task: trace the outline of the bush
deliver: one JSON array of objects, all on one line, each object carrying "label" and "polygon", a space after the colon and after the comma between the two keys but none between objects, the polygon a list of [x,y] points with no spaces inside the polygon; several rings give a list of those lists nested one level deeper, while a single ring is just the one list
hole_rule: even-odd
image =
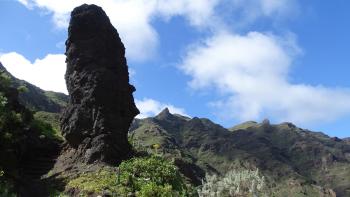
[{"label": "bush", "polygon": [[150,183],[145,184],[141,189],[137,196],[142,197],[169,197],[176,196],[176,193],[173,191],[171,186],[167,184],[163,186],[155,184],[154,182],[150,182]]},{"label": "bush", "polygon": [[17,89],[19,93],[24,93],[29,91],[27,87],[23,85],[22,85],[17,88]]},{"label": "bush", "polygon": [[3,87],[9,87],[11,84],[11,77],[7,74],[6,74],[4,70],[0,70],[0,81]]},{"label": "bush", "polygon": [[16,196],[14,192],[13,193],[14,187],[13,189],[13,184],[12,184],[6,180],[4,176],[5,174],[5,173],[0,166],[0,196],[9,197],[14,197]]},{"label": "bush", "polygon": [[17,145],[14,143],[18,143],[22,138],[23,134],[23,129],[25,126],[24,117],[25,115],[14,111],[7,108],[5,108],[1,111],[0,116],[0,146],[4,151],[5,149],[6,148],[4,147],[9,148]]},{"label": "bush", "polygon": [[9,197],[16,197],[16,195],[13,191],[13,185],[8,182],[4,180],[1,180],[0,178],[0,196]]},{"label": "bush", "polygon": [[63,138],[58,131],[53,128],[52,125],[39,119],[37,119],[35,118],[31,123],[31,128],[36,131],[40,134],[51,139],[56,139],[63,140]]},{"label": "bush", "polygon": [[202,186],[198,191],[199,197],[244,197],[252,197],[269,196],[269,190],[266,183],[264,176],[260,176],[258,170],[253,171],[251,170],[244,170],[240,171],[236,170],[229,171],[224,177],[219,177],[216,175],[209,176],[208,174],[206,177],[206,182],[204,182]]},{"label": "bush", "polygon": [[129,185],[131,187],[136,191],[141,189],[146,183],[150,182],[154,182],[155,184],[165,186],[163,185],[167,184],[171,185],[173,189],[180,192],[185,190],[185,186],[186,187],[182,178],[178,171],[176,166],[163,158],[156,156],[150,156],[152,157],[140,158],[134,158],[130,160],[123,162],[119,167],[120,178],[120,182],[125,185]]},{"label": "bush", "polygon": [[5,106],[7,103],[7,99],[1,91],[0,94],[0,110],[3,110]]},{"label": "bush", "polygon": [[113,170],[105,168],[107,169],[100,169],[99,171],[95,172],[89,172],[81,174],[80,176],[68,182],[67,187],[68,185],[68,189],[78,189],[81,193],[81,195],[86,195],[90,193],[99,194],[105,193],[106,192],[114,196],[116,196],[118,192],[119,193],[117,181],[117,176],[116,174]]},{"label": "bush", "polygon": [[99,195],[104,194],[108,194],[112,196],[125,196],[132,195],[138,197],[157,197],[190,196],[189,192],[190,188],[186,185],[184,180],[179,173],[175,165],[161,157],[155,156],[148,156],[150,157],[135,158],[122,162],[118,168],[114,169],[102,169],[97,172],[91,172],[82,174],[77,178],[68,183],[68,189],[79,190],[82,195],[94,194]]}]

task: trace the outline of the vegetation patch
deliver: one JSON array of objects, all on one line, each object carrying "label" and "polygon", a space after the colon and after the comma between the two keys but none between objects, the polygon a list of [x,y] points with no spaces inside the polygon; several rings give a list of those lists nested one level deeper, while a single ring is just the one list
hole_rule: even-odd
[{"label": "vegetation patch", "polygon": [[118,190],[117,176],[116,172],[111,169],[103,168],[102,167],[99,171],[95,172],[89,172],[81,174],[79,177],[68,182],[67,186],[69,191],[70,190],[79,190],[82,195],[95,194],[100,194],[107,193],[115,196],[119,193]]},{"label": "vegetation patch", "polygon": [[172,163],[163,158],[156,156],[147,156],[149,157],[135,158],[122,162],[118,168],[103,168],[96,172],[90,172],[82,174],[78,177],[68,182],[66,191],[79,191],[81,195],[89,195],[94,194],[98,195],[125,196],[132,195],[142,197],[155,197],[160,196],[164,197],[179,196],[189,196],[193,195],[189,186],[187,186],[184,180],[178,171],[177,167]]},{"label": "vegetation patch", "polygon": [[13,197],[15,197],[16,196],[14,192],[14,189],[13,184],[6,179],[5,178],[5,173],[0,166],[0,196]]},{"label": "vegetation patch", "polygon": [[262,196],[260,197],[267,196],[271,196],[264,177],[260,175],[258,170],[243,170],[239,171],[237,170],[233,170],[228,172],[225,176],[219,177],[216,175],[209,176],[208,174],[206,177],[206,182],[204,182],[202,186],[198,191],[199,197],[229,197],[240,196],[251,197]]},{"label": "vegetation patch", "polygon": [[33,126],[34,126],[41,131],[43,132],[41,133],[47,137],[52,138],[53,138],[61,140],[65,140],[64,139],[61,133],[60,128],[59,118],[59,114],[41,111],[34,113],[34,121]]}]

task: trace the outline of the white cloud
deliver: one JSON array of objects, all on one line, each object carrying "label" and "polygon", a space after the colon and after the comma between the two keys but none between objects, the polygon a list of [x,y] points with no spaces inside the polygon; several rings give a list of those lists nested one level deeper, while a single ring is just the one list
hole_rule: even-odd
[{"label": "white cloud", "polygon": [[188,116],[183,108],[179,108],[174,106],[170,104],[161,103],[161,102],[152,99],[146,98],[145,98],[142,100],[135,99],[135,102],[137,107],[140,111],[140,114],[136,117],[138,118],[142,118],[151,117],[156,115],[162,111],[163,109],[168,108],[170,112],[171,113],[176,114],[180,114],[186,116]]},{"label": "white cloud", "polygon": [[62,0],[58,1],[46,0],[17,0],[28,8],[36,7],[48,11],[53,14],[53,21],[58,28],[67,28],[68,25],[69,15],[73,8],[84,3],[100,5],[102,7],[110,18],[111,22],[117,29],[126,47],[126,55],[134,60],[144,60],[153,56],[158,44],[158,34],[150,22],[156,17],[160,17],[166,19],[168,19],[174,16],[181,15],[187,18],[193,26],[206,26],[213,14],[215,6],[218,4],[219,0],[197,0],[193,1],[185,0],[139,0],[135,1],[119,0]]},{"label": "white cloud", "polygon": [[61,54],[49,54],[42,59],[36,59],[33,63],[20,54],[13,52],[9,52],[11,53],[0,54],[0,60],[7,70],[16,77],[27,81],[45,90],[49,90],[67,93],[64,77],[65,72],[66,68],[65,59],[65,55]]},{"label": "white cloud", "polygon": [[280,38],[272,35],[255,32],[251,32],[246,35],[241,35],[226,33],[218,34],[202,43],[191,48],[180,67],[184,72],[192,77],[190,84],[191,88],[200,89],[208,88],[218,89],[222,95],[224,99],[211,103],[220,111],[230,118],[237,118],[244,120],[263,118],[262,116],[268,115],[269,117],[279,121],[292,121],[301,124],[310,123],[314,123],[318,121],[330,121],[350,113],[350,89],[343,89],[329,88],[321,86],[313,86],[305,84],[294,84],[288,81],[290,67],[294,58],[300,51],[297,47],[293,37]]},{"label": "white cloud", "polygon": [[[58,28],[67,28],[70,13],[75,7],[85,3],[98,5],[102,7],[110,18],[111,22],[118,30],[123,41],[126,46],[126,53],[128,58],[141,61],[153,57],[159,43],[157,31],[152,25],[152,21],[156,18],[168,20],[175,16],[181,16],[187,19],[192,27],[199,28],[209,28],[212,32],[225,27],[226,21],[230,24],[239,22],[234,18],[226,14],[233,14],[236,12],[244,12],[243,17],[239,20],[254,20],[261,16],[280,16],[288,11],[296,0],[73,0],[62,0],[58,1],[46,0],[18,0],[18,2],[31,9],[35,7],[47,11],[53,15],[53,21]],[[226,7],[233,7],[227,11],[233,13],[222,13],[216,9],[220,5]]]}]

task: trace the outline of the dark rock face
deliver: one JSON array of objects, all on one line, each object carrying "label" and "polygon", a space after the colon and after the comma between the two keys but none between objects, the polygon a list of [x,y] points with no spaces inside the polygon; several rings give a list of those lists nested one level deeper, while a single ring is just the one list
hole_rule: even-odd
[{"label": "dark rock face", "polygon": [[65,77],[70,97],[70,102],[62,117],[61,128],[64,135],[70,147],[74,149],[83,162],[91,163],[97,161],[101,161],[111,163],[117,162],[126,157],[131,151],[131,147],[128,142],[127,137],[129,127],[133,119],[139,112],[135,105],[132,93],[136,90],[129,82],[129,78],[127,63],[125,57],[125,49],[117,31],[112,25],[102,8],[95,5],[88,5],[84,4],[74,9],[71,14],[71,18],[68,33],[68,38],[66,42],[67,69]]}]

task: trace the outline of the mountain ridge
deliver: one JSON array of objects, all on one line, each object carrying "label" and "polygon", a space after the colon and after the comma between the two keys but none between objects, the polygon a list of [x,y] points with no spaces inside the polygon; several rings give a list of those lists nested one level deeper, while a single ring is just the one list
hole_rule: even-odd
[{"label": "mountain ridge", "polygon": [[66,106],[69,101],[68,96],[63,93],[56,92],[52,91],[46,91],[24,80],[19,79],[14,76],[5,68],[0,61],[0,70],[3,70],[5,74],[11,78],[11,85],[16,88],[21,87],[25,87],[26,90],[22,92],[19,96],[19,101],[28,108],[34,111],[42,111],[54,113],[60,113],[62,109]]},{"label": "mountain ridge", "polygon": [[[339,196],[350,196],[350,146],[346,141],[338,138],[332,138],[326,135],[299,128],[292,123],[270,124],[268,120],[261,123],[251,122],[241,124],[232,129],[227,129],[205,118],[181,118],[172,114],[166,109],[154,117],[135,120],[130,132],[137,147],[141,150],[156,144],[160,145],[160,150],[165,157],[173,157],[177,160],[184,160],[190,164],[199,168],[206,173],[213,173],[224,174],[232,168],[258,168],[270,181],[279,195],[288,192],[284,188],[294,183],[290,190],[301,195],[302,193],[332,196],[333,189]],[[203,173],[191,173],[198,176],[192,178],[195,182],[203,178]]]}]

